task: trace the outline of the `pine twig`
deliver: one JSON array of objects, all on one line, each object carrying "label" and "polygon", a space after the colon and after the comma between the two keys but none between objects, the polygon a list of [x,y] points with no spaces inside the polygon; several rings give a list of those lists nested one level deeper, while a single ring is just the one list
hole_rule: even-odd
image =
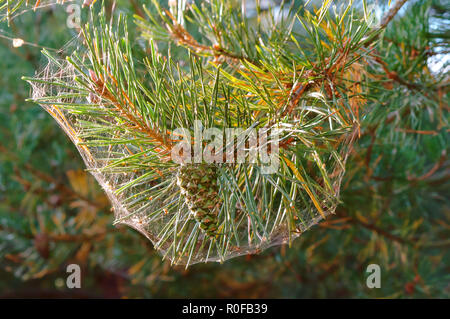
[{"label": "pine twig", "polygon": [[374,36],[371,37],[366,41],[365,46],[368,47],[377,39],[379,35],[379,31],[385,29],[395,16],[402,7],[408,0],[399,0],[388,12],[382,19],[380,24],[379,27],[374,30]]},{"label": "pine twig", "polygon": [[[158,132],[145,125],[139,120],[130,112],[124,109],[122,105],[107,88],[103,80],[103,79],[97,77],[94,71],[90,70],[89,73],[91,79],[95,85],[94,89],[97,94],[110,101],[114,106],[120,113],[120,114],[125,116],[130,123],[132,123],[137,130],[145,134],[154,142],[164,149],[160,153],[160,155],[167,155],[170,151],[172,146],[170,141],[166,141],[166,139]],[[130,104],[133,109],[135,109],[135,107],[131,102],[127,95],[122,90],[122,94],[125,95],[126,101],[123,102]]]},{"label": "pine twig", "polygon": [[385,230],[378,227],[373,224],[366,223],[360,220],[353,218],[352,218],[348,221],[353,224],[361,226],[386,238],[393,241],[397,242],[401,244],[411,244],[411,242],[404,238],[395,235]]},{"label": "pine twig", "polygon": [[300,100],[304,92],[309,88],[309,84],[300,84],[292,94],[290,97],[290,101],[287,108],[282,112],[281,116],[283,117],[291,113],[295,108],[295,107]]},{"label": "pine twig", "polygon": [[387,77],[392,81],[394,81],[406,87],[411,90],[419,91],[421,90],[421,86],[417,84],[413,83],[410,83],[400,77],[397,73],[398,72],[392,71],[390,70],[387,63],[378,56],[373,55],[375,54],[371,54],[376,62],[380,64],[386,74]]},{"label": "pine twig", "polygon": [[386,15],[382,18],[381,23],[379,29],[384,29],[390,22],[395,16],[402,7],[408,0],[398,0],[394,6],[390,9]]},{"label": "pine twig", "polygon": [[447,158],[447,153],[445,149],[441,152],[441,155],[439,161],[427,172],[421,176],[417,177],[413,176],[408,176],[408,180],[411,181],[423,181],[427,179],[437,172],[444,164]]},{"label": "pine twig", "polygon": [[226,50],[217,44],[210,46],[205,45],[201,44],[193,38],[191,34],[181,25],[177,23],[174,17],[173,18],[169,11],[165,12],[171,17],[173,21],[173,25],[167,27],[172,37],[178,45],[183,45],[187,47],[191,50],[196,53],[203,53],[209,54],[215,57],[215,61],[218,62],[221,56],[222,57],[235,63],[241,61],[245,60],[255,65],[261,65],[256,61],[252,61],[245,57],[232,52]]},{"label": "pine twig", "polygon": [[137,15],[141,17],[141,18],[145,18],[145,15],[139,4],[135,1],[137,0],[130,0],[131,4],[133,7],[133,8]]}]

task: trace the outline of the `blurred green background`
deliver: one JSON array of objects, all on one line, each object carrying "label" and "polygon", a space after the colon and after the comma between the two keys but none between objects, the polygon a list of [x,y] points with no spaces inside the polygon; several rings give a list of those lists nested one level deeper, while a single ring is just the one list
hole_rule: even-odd
[{"label": "blurred green background", "polygon": [[[432,59],[442,62],[449,56],[442,44],[449,39],[448,15],[441,1],[416,1],[416,6],[409,6],[402,19],[390,27],[386,36],[397,41],[383,40],[379,50],[394,71],[422,83],[427,90],[405,92],[405,87],[397,83],[385,83],[387,91],[377,92],[381,105],[372,102],[373,111],[364,120],[363,132],[350,157],[342,192],[343,203],[335,214],[297,239],[292,245],[271,248],[258,255],[234,258],[222,264],[196,264],[187,269],[171,266],[156,253],[146,238],[129,228],[111,226],[114,218],[107,199],[95,180],[84,170],[84,165],[74,146],[48,114],[38,106],[24,101],[30,95],[30,89],[20,76],[31,76],[45,63],[40,52],[41,46],[57,50],[76,36],[76,30],[67,28],[65,6],[58,5],[35,11],[22,11],[8,24],[5,20],[0,26],[0,298],[32,297],[180,298],[317,298],[395,297],[448,298],[450,294],[449,232],[450,228],[448,138],[448,86],[428,88],[426,84],[437,78],[426,70]],[[76,263],[82,266],[82,289],[66,289],[66,265]],[[381,289],[369,289],[366,285],[366,267],[370,264],[380,264],[382,272]],[[117,8],[130,15],[136,12],[136,1],[118,1]],[[409,113],[394,120],[388,118],[390,112],[379,112],[376,108],[392,108],[392,112],[411,107]],[[406,126],[411,127],[415,125],[422,130],[436,130],[436,134],[405,134],[401,129]],[[438,42],[439,54],[422,55]],[[12,41],[15,37],[26,41],[21,47],[13,48]],[[448,69],[443,62],[437,73],[446,73]],[[373,124],[379,122],[389,122],[381,127]]]}]

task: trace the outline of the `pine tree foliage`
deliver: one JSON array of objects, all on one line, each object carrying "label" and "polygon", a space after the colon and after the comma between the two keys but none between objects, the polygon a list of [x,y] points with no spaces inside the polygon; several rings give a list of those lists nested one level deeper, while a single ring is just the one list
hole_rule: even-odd
[{"label": "pine tree foliage", "polygon": [[[46,287],[52,284],[64,264],[75,262],[89,266],[95,275],[97,267],[133,284],[123,292],[129,296],[167,296],[320,297],[364,296],[377,297],[448,297],[448,179],[448,65],[444,62],[448,49],[448,15],[443,1],[408,1],[382,33],[375,32],[364,41],[371,49],[362,47],[361,63],[354,63],[347,70],[357,69],[349,74],[339,74],[340,84],[357,79],[352,89],[360,93],[353,105],[360,106],[356,142],[351,145],[340,190],[341,201],[334,214],[295,241],[292,248],[271,249],[253,258],[237,258],[222,265],[198,265],[185,271],[161,262],[149,246],[124,228],[113,229],[108,204],[92,183],[82,172],[63,172],[76,164],[63,138],[31,107],[8,114],[9,107],[0,108],[1,134],[0,151],[0,222],[1,288],[10,287],[13,280],[4,273],[13,273],[15,278],[40,280]],[[266,75],[267,71],[261,61],[259,44],[246,48],[234,37],[224,40],[223,49],[214,45],[215,35],[206,24],[200,24],[203,31],[199,33],[190,12],[179,19],[176,9],[166,8],[173,17],[177,17],[192,37],[174,37],[171,33],[173,21],[168,12],[162,18],[147,1],[149,12],[156,22],[139,10],[136,18],[144,37],[154,39],[157,52],[177,66],[185,77],[174,75],[177,82],[181,78],[191,81],[192,64],[186,49],[191,51],[192,58],[212,80],[219,73],[218,83],[248,92],[244,84],[249,76],[260,81],[273,97],[275,84]],[[79,82],[73,82],[74,67],[58,57],[40,77],[56,87],[43,104],[53,101],[52,94],[76,94],[60,98],[59,103],[78,101],[85,106],[87,99],[99,109],[106,105],[113,112],[111,101],[98,100],[106,91],[97,89],[105,83],[118,98],[125,98],[99,69],[91,66],[86,42],[78,51],[82,72],[77,74]],[[136,36],[130,28],[135,73],[147,87],[152,87],[148,68],[141,62],[150,55],[150,43]],[[384,271],[382,289],[364,289],[361,278],[368,263],[379,263]],[[299,37],[305,60],[319,61],[299,21],[293,27],[294,38]],[[247,11],[249,27],[260,17],[263,31],[270,22],[271,11],[261,8],[260,13]],[[318,89],[312,84],[302,93],[298,103],[320,105],[310,94],[317,92],[327,95],[327,88]],[[74,118],[81,118],[73,105],[57,107],[71,123]],[[259,107],[270,102],[258,102],[254,91],[242,103],[249,100]],[[25,74],[20,68],[27,63],[18,63],[6,69]],[[353,12],[355,17],[364,17],[364,5]],[[86,146],[94,155],[104,145]],[[37,87],[49,92],[51,85],[35,82]],[[377,8],[386,12],[399,2],[391,1],[390,6]],[[192,224],[200,222],[186,209]],[[168,23],[161,28],[157,22],[164,17]],[[278,70],[278,59],[267,65]],[[11,81],[1,79],[2,87],[9,87]],[[147,160],[141,158],[135,162],[135,169]],[[209,48],[192,46],[192,39]],[[234,29],[221,28],[224,37]],[[57,86],[62,83],[70,85],[62,91]],[[318,173],[307,167],[308,177]],[[236,52],[247,57],[240,63]],[[12,98],[2,93],[2,103]],[[124,30],[123,26],[116,26],[114,33]],[[132,127],[124,121],[121,130]],[[146,133],[142,131],[143,140],[149,141]],[[178,174],[170,176],[175,184]],[[297,15],[305,18],[302,8]],[[263,71],[255,74],[253,66]],[[124,81],[124,92],[130,81]],[[60,182],[70,180],[67,187]],[[239,107],[239,119],[244,116]],[[92,116],[86,116],[87,121],[92,122]],[[103,124],[111,123],[109,117]]]},{"label": "pine tree foliage", "polygon": [[[31,10],[35,11],[39,9],[44,8],[48,6],[56,4],[73,3],[73,0],[30,0],[0,0],[0,22],[6,20],[9,24],[12,20],[16,18],[25,12]],[[84,0],[83,5],[93,4],[97,0]]]},{"label": "pine tree foliage", "polygon": [[[125,223],[141,231],[174,263],[189,263],[212,260],[222,261],[233,256],[259,251],[273,245],[288,242],[334,211],[339,201],[339,190],[349,148],[359,131],[359,112],[365,101],[363,64],[370,51],[364,44],[379,31],[370,28],[366,19],[356,18],[351,3],[330,10],[330,1],[314,12],[305,10],[301,16],[292,11],[277,22],[273,16],[263,20],[258,16],[255,26],[250,26],[244,11],[238,11],[227,1],[213,1],[200,6],[180,2],[178,7],[164,9],[155,1],[151,10],[147,9],[148,18],[137,21],[150,43],[149,55],[141,60],[136,58],[129,42],[126,24],[120,19],[117,28],[107,24],[102,13],[98,27],[94,20],[82,31],[87,52],[76,51],[64,64],[49,55],[50,64],[41,76],[31,81],[34,86],[34,101],[44,106],[59,123],[77,146],[89,168],[106,190],[115,206],[117,222]],[[195,136],[195,124],[198,120],[205,128],[216,127],[224,137],[226,128],[278,130],[282,136],[274,142],[280,145],[278,154],[272,151],[271,158],[281,166],[275,174],[265,174],[259,165],[233,163],[214,167],[216,180],[207,180],[204,193],[198,191],[200,175],[184,182],[195,186],[195,195],[179,186],[181,166],[169,160],[169,154],[177,140],[173,133],[177,128],[187,128]],[[165,57],[157,49],[159,41],[170,41],[186,48],[183,59],[172,60],[169,47]],[[185,29],[196,25],[205,26],[197,40]],[[303,32],[296,33],[292,29],[295,23],[301,24]],[[214,196],[218,192],[219,201],[210,201]],[[218,211],[209,215],[208,209]]]}]

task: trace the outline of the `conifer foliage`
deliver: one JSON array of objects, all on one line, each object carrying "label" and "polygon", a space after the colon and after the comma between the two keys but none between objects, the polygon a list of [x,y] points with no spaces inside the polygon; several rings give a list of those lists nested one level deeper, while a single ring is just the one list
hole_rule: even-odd
[{"label": "conifer foliage", "polygon": [[[257,5],[250,7],[231,1],[153,1],[139,10],[131,23],[125,16],[108,17],[101,2],[91,6],[90,20],[82,29],[75,48],[56,54],[44,51],[49,64],[34,77],[25,78],[33,88],[32,100],[49,112],[75,144],[90,171],[104,189],[114,207],[115,224],[123,223],[136,229],[150,239],[163,256],[175,264],[190,264],[207,261],[223,261],[236,256],[260,252],[271,246],[289,243],[320,221],[327,227],[330,215],[336,213],[348,224],[357,224],[381,235],[379,212],[391,204],[401,206],[415,194],[417,187],[448,180],[448,136],[447,75],[435,73],[429,69],[430,57],[446,51],[445,34],[432,33],[429,21],[431,2],[417,1],[409,7],[416,19],[395,19],[407,1],[400,0],[390,5],[377,24],[380,8],[364,1],[322,1],[315,7],[310,3],[282,2],[277,11]],[[254,162],[208,163],[203,159],[198,163],[177,163],[171,156],[180,138],[177,129],[182,128],[194,138],[189,142],[206,148],[212,141],[198,136],[198,122],[202,132],[215,127],[221,140],[225,140],[227,128],[240,128],[243,139],[236,137],[235,144],[248,151],[253,131],[268,133],[269,140],[256,146],[257,151],[275,143],[278,149],[269,148],[269,158],[278,168],[272,173],[265,172],[261,157]],[[362,207],[369,204],[375,208],[365,218]],[[389,234],[394,241],[403,240]]]},{"label": "conifer foliage", "polygon": [[[366,17],[356,19],[352,2],[331,9],[331,2],[326,2],[316,11],[302,10],[301,15],[290,6],[285,16],[263,18],[258,14],[255,22],[251,24],[245,10],[237,10],[231,1],[214,1],[198,4],[181,1],[165,9],[155,0],[150,8],[144,8],[147,16],[137,18],[137,24],[150,45],[147,56],[140,58],[130,42],[126,23],[120,17],[116,27],[106,22],[104,12],[83,28],[84,50],[78,49],[63,62],[48,54],[49,64],[40,76],[29,80],[34,89],[33,101],[42,105],[59,123],[77,146],[90,170],[105,189],[114,204],[117,222],[125,223],[139,230],[152,240],[157,248],[175,263],[189,263],[212,260],[222,261],[230,257],[259,251],[273,245],[290,242],[310,227],[334,211],[339,201],[340,182],[344,172],[349,148],[359,133],[359,115],[364,108],[366,90],[362,84],[365,80],[364,60],[369,58],[371,48],[366,46],[380,31],[369,25],[372,13],[366,11]],[[194,143],[202,148],[205,143],[196,136],[195,125],[198,121],[202,129],[215,128],[225,137],[227,128],[240,128],[245,133],[252,129],[270,131],[268,141],[257,145],[256,152],[269,145],[278,145],[269,151],[270,160],[277,165],[275,172],[264,173],[261,157],[252,163],[232,161],[226,165],[196,164],[181,165],[168,158],[178,139],[174,132],[179,128],[187,128],[196,139]],[[250,138],[244,137],[237,142],[237,147],[246,148]],[[193,28],[200,30],[195,38],[188,30]],[[303,32],[295,33],[294,24],[300,25]],[[182,48],[172,52],[172,43]],[[277,138],[272,134],[277,129]]]}]

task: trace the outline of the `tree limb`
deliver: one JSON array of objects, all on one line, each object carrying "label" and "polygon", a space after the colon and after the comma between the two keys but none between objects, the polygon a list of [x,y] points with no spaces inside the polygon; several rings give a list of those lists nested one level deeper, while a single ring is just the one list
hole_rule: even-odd
[{"label": "tree limb", "polygon": [[390,22],[395,16],[402,7],[408,0],[398,0],[394,6],[390,9],[386,15],[382,18],[381,23],[379,27],[379,29],[384,29]]}]

